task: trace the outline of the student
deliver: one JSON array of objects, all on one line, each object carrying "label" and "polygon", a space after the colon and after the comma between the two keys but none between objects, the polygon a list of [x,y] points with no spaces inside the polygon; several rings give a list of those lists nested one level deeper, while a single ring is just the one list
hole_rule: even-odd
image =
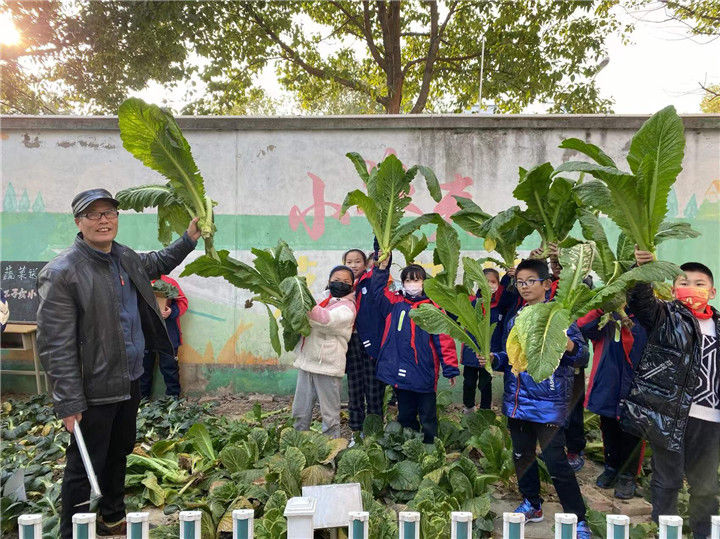
[{"label": "student", "polygon": [[[621,406],[621,426],[626,430],[649,441],[653,453],[651,486],[652,516],[656,522],[659,515],[675,515],[678,511],[678,493],[686,476],[689,486],[689,523],[695,539],[706,538],[711,534],[711,515],[718,514],[720,442],[720,373],[718,359],[718,334],[720,330],[720,318],[717,310],[707,304],[716,294],[713,275],[708,266],[695,262],[688,262],[680,266],[684,274],[676,278],[672,290],[674,301],[662,301],[654,296],[651,284],[639,283],[628,292],[628,305],[648,334],[648,343],[636,370],[629,394]],[[654,260],[652,253],[635,249],[635,259],[639,266]]]},{"label": "student", "polygon": [[340,438],[340,392],[345,369],[347,347],[351,336],[356,313],[353,289],[354,272],[346,266],[337,266],[331,271],[328,284],[330,296],[314,307],[308,314],[312,332],[307,338],[303,338],[296,349],[296,359],[293,366],[299,369],[295,394],[292,407],[292,416],[295,421],[294,427],[298,430],[309,430],[315,402],[319,401],[322,418],[322,432],[332,438]]},{"label": "student", "polygon": [[426,278],[426,271],[420,266],[412,263],[401,271],[402,292],[390,292],[387,287],[389,257],[375,267],[370,283],[377,311],[385,321],[384,329],[377,364],[377,378],[397,389],[398,422],[404,427],[422,431],[424,443],[432,443],[437,432],[436,393],[439,368],[454,386],[454,379],[459,373],[455,342],[447,335],[431,335],[416,325],[409,315],[410,311],[425,303],[432,303],[423,292],[423,282]]},{"label": "student", "polygon": [[[492,398],[492,376],[484,367],[480,368],[477,356],[471,348],[463,345],[461,350],[463,370],[463,402],[466,414],[475,411],[475,398],[476,388],[480,393],[480,409],[490,409]],[[491,304],[491,323],[497,324],[492,337],[492,349],[497,349],[502,337],[502,321],[503,317],[500,307],[500,300],[505,289],[500,283],[499,271],[491,268],[487,268],[483,270],[492,293]],[[480,298],[479,289],[476,295],[472,300],[473,307]]]},{"label": "student", "polygon": [[[600,327],[603,310],[595,309],[577,321],[580,330],[585,338],[592,341],[594,354],[592,368],[588,385],[587,396],[584,404],[587,409],[600,416],[600,428],[602,433],[605,469],[596,479],[597,486],[605,489],[615,487],[614,496],[620,499],[630,499],[635,496],[637,472],[639,472],[642,442],[640,438],[621,429],[619,419],[621,399],[627,396],[633,377],[633,372],[643,353],[647,340],[647,334],[641,325],[633,322],[635,316],[630,313],[628,318],[622,319],[615,312],[612,320]],[[621,329],[617,330],[620,322]]]},{"label": "student", "polygon": [[141,396],[147,399],[151,397],[156,355],[157,355],[159,369],[165,382],[167,396],[179,397],[181,389],[179,375],[178,350],[182,342],[182,335],[179,318],[188,310],[188,301],[178,283],[167,275],[162,275],[160,279],[178,290],[178,297],[169,300],[165,308],[161,313],[164,319],[168,335],[173,348],[173,354],[148,349],[144,351],[143,366],[144,371],[140,379],[140,386]]},{"label": "student", "polygon": [[[584,451],[586,444],[586,439],[584,427],[584,402],[586,398],[585,375],[585,370],[589,362],[589,351],[586,345],[584,359],[577,361],[574,365],[574,373],[571,394],[568,409],[568,415],[565,426],[565,436],[568,461],[573,471],[577,474],[585,465]],[[550,301],[556,293],[562,268],[559,259],[559,249],[557,243],[548,243],[547,248],[547,255],[552,281],[550,289],[546,296]],[[541,247],[531,251],[529,258],[543,259],[544,249]],[[592,289],[592,278],[588,275],[583,281]]]},{"label": "student", "polygon": [[[358,249],[351,249],[343,254],[343,263],[353,271],[355,283],[356,318],[354,330],[348,345],[346,368],[347,376],[349,404],[349,426],[353,432],[359,433],[362,429],[366,415],[371,414],[382,416],[382,405],[385,386],[375,378],[376,360],[383,328],[383,321],[376,313],[372,296],[369,292],[369,286],[372,270],[366,271],[368,260],[364,252]],[[354,438],[350,443],[354,445]]]},{"label": "student", "polygon": [[[504,372],[504,384],[503,413],[507,416],[519,489],[525,500],[515,511],[524,514],[528,522],[538,522],[544,519],[541,505],[539,472],[536,457],[536,445],[540,444],[541,454],[550,474],[564,512],[577,514],[577,538],[584,539],[591,537],[588,525],[585,519],[586,509],[575,475],[567,460],[563,425],[566,419],[575,362],[582,359],[586,345],[575,323],[568,329],[567,347],[559,366],[550,378],[537,384],[526,371],[516,376],[512,371],[505,348],[508,335],[515,322],[514,316],[505,324],[502,342],[502,348],[492,354],[494,369]],[[540,260],[528,259],[522,261],[516,269],[516,285],[521,296],[528,306],[546,301],[546,293],[550,291],[551,281],[547,263]]]}]

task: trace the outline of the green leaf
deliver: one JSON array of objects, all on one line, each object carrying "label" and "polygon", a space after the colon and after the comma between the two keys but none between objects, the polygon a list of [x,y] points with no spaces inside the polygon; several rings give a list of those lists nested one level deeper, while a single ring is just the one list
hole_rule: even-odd
[{"label": "green leaf", "polygon": [[559,147],[565,149],[572,149],[586,155],[602,166],[616,167],[614,161],[597,146],[586,142],[576,138],[568,138],[561,143]]},{"label": "green leaf", "polygon": [[228,445],[221,450],[218,457],[222,465],[232,474],[247,469],[250,463],[248,457],[248,453],[236,445]]},{"label": "green leaf", "polygon": [[474,349],[480,355],[480,351],[470,336],[463,330],[461,326],[450,317],[432,304],[422,304],[416,309],[411,310],[410,316],[416,324],[429,333],[434,334],[446,334],[456,340],[460,341]]},{"label": "green leaf", "polygon": [[516,319],[515,326],[524,352],[528,360],[527,372],[538,383],[550,377],[557,368],[565,351],[567,343],[566,331],[571,323],[570,312],[557,302],[550,302],[527,306],[521,310]]},{"label": "green leaf", "polygon": [[645,203],[650,231],[649,237],[654,237],[667,212],[667,200],[670,190],[682,168],[685,143],[683,122],[673,106],[669,106],[656,113],[648,119],[633,137],[627,159],[629,166],[638,179],[639,192]]},{"label": "green leaf", "polygon": [[309,336],[310,330],[307,314],[315,305],[314,299],[309,291],[305,277],[296,276],[292,277],[288,277],[280,283],[280,289],[283,295],[282,300],[282,308],[283,318],[287,320],[295,331],[305,336]]},{"label": "green leaf", "polygon": [[459,469],[455,468],[450,470],[449,475],[449,479],[453,494],[461,499],[471,499],[473,496],[473,485],[464,472]]},{"label": "green leaf", "polygon": [[443,265],[443,271],[434,277],[437,280],[442,282],[448,286],[454,286],[457,276],[460,254],[460,241],[457,233],[453,227],[445,221],[438,222],[435,251],[437,262]]},{"label": "green leaf", "polygon": [[682,239],[695,238],[701,235],[699,232],[692,228],[690,224],[686,222],[671,222],[665,221],[660,225],[659,230],[654,239],[656,245],[669,239]]},{"label": "green leaf", "polygon": [[206,426],[201,423],[196,423],[190,427],[186,435],[186,437],[191,443],[197,452],[210,462],[216,461],[217,456],[213,447],[212,440]]},{"label": "green leaf", "polygon": [[525,238],[531,234],[533,229],[527,221],[522,217],[523,213],[518,206],[513,206],[489,219],[482,225],[479,236],[486,239],[485,249],[489,251],[494,250],[500,254],[507,267],[514,267],[518,248]]},{"label": "green leaf", "polygon": [[144,479],[142,481],[142,485],[146,486],[145,494],[146,498],[154,505],[157,507],[164,505],[167,494],[167,491],[160,486],[155,475],[151,472],[147,472]]},{"label": "green leaf", "polygon": [[360,154],[354,152],[350,152],[345,155],[354,165],[356,170],[361,178],[366,185],[369,179],[369,175],[367,169],[367,165],[365,161]]},{"label": "green leaf", "polygon": [[404,256],[406,265],[414,263],[416,257],[426,249],[428,245],[428,240],[425,234],[421,234],[420,238],[412,233],[399,243],[396,247]]},{"label": "green leaf", "polygon": [[469,198],[453,195],[460,209],[451,216],[452,221],[464,230],[469,233],[479,237],[483,237],[483,224],[492,217],[485,212]]},{"label": "green leaf", "polygon": [[442,194],[438,179],[433,171],[429,167],[421,165],[417,165],[417,169],[424,178],[425,178],[427,187],[432,198],[435,202],[440,202],[442,198]]},{"label": "green leaf", "polygon": [[603,282],[609,281],[615,272],[615,266],[616,258],[610,246],[603,227],[596,215],[592,212],[583,208],[579,208],[578,219],[585,239],[594,242],[597,255],[593,263],[593,269],[599,276]]},{"label": "green leaf", "polygon": [[336,475],[336,480],[344,482],[357,482],[361,484],[363,489],[372,490],[372,485],[373,473],[368,456],[361,449],[351,449],[344,452],[339,460]]},{"label": "green leaf", "polygon": [[282,351],[281,345],[279,337],[279,329],[277,321],[274,315],[269,306],[266,305],[269,323],[269,329],[270,341],[274,351],[279,356],[281,355]]},{"label": "green leaf", "polygon": [[390,482],[390,487],[396,490],[413,491],[417,490],[422,480],[423,475],[420,465],[416,462],[408,460],[404,460],[397,463],[393,466],[393,478]]}]

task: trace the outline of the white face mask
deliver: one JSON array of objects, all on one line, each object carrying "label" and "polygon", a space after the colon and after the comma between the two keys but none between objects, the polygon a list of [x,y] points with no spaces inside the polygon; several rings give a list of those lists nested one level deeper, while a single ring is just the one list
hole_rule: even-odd
[{"label": "white face mask", "polygon": [[421,295],[423,291],[423,287],[422,283],[410,283],[407,285],[403,285],[403,289],[408,296],[415,297]]},{"label": "white face mask", "polygon": [[490,285],[490,289],[493,294],[498,290],[498,286],[496,285]]}]

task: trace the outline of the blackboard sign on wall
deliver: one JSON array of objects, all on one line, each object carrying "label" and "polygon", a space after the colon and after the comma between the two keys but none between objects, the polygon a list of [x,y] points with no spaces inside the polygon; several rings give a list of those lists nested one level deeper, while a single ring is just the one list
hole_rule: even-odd
[{"label": "blackboard sign on wall", "polygon": [[37,276],[41,268],[45,266],[48,262],[28,261],[1,261],[0,266],[0,286],[4,292],[7,300],[10,312],[10,322],[19,323],[35,323],[39,304],[39,298],[37,292]]}]

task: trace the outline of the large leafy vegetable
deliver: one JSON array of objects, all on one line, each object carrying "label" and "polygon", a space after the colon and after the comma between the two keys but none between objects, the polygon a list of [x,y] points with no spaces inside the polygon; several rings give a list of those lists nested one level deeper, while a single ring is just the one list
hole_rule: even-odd
[{"label": "large leafy vegetable", "polygon": [[425,214],[401,225],[405,209],[411,202],[410,191],[411,183],[418,172],[424,177],[431,196],[436,201],[441,200],[441,192],[438,181],[432,170],[427,167],[416,165],[406,170],[398,158],[391,154],[368,173],[365,160],[358,153],[348,153],[347,157],[352,161],[360,177],[366,185],[367,193],[360,190],[354,190],[347,194],[340,213],[346,212],[351,206],[356,206],[363,211],[379,244],[381,252],[380,261],[384,260],[394,248],[402,244],[406,248],[406,238],[423,225],[439,221],[439,214]]},{"label": "large leafy vegetable", "polygon": [[118,111],[118,120],[123,147],[144,164],[166,177],[169,181],[163,185],[147,185],[129,188],[116,193],[121,209],[131,209],[140,212],[149,207],[158,207],[158,239],[166,246],[171,240],[173,231],[181,235],[192,218],[199,217],[198,226],[202,233],[207,253],[214,256],[213,239],[215,228],[213,221],[213,207],[217,204],[205,192],[203,179],[191,153],[191,148],[171,114],[155,105],[149,104],[137,98],[130,98],[123,102]]},{"label": "large leafy vegetable", "polygon": [[562,148],[574,149],[593,159],[594,163],[574,161],[565,163],[556,169],[556,173],[571,171],[589,174],[597,179],[576,185],[575,191],[582,203],[608,215],[641,250],[655,252],[659,233],[664,240],[670,237],[687,237],[688,229],[687,225],[663,225],[667,210],[667,200],[670,190],[682,168],[685,141],[682,121],[673,107],[669,106],[658,112],[645,122],[638,132],[633,136],[626,159],[632,172],[621,171],[610,157],[596,146],[576,139],[567,139],[561,144]]},{"label": "large leafy vegetable", "polygon": [[280,322],[283,328],[283,338],[285,350],[290,351],[294,349],[301,336],[309,336],[310,326],[306,315],[316,304],[307,286],[306,278],[297,275],[297,262],[293,253],[288,244],[281,240],[274,249],[251,249],[255,257],[252,266],[230,257],[228,251],[222,250],[217,253],[217,258],[207,255],[202,256],[186,266],[181,276],[196,274],[206,277],[222,277],[236,287],[246,289],[257,295],[245,306],[251,306],[253,300],[263,303],[268,307],[270,338],[273,348],[278,355],[281,353],[278,324],[270,308],[280,309],[281,315]]},{"label": "large leafy vegetable", "polygon": [[559,243],[567,237],[577,218],[577,203],[573,194],[574,183],[567,179],[555,175],[555,171],[550,163],[545,163],[528,170],[520,168],[520,180],[513,193],[516,199],[525,202],[527,208],[516,214],[538,233],[542,241],[542,246],[546,251],[548,243]]},{"label": "large leafy vegetable", "polygon": [[518,206],[513,206],[492,216],[486,213],[470,199],[464,197],[454,196],[461,209],[450,217],[453,221],[467,232],[484,239],[484,248],[488,251],[494,251],[498,253],[502,260],[492,260],[497,264],[506,268],[514,267],[517,256],[517,250],[520,245],[533,229],[521,216],[522,212]]},{"label": "large leafy vegetable", "polygon": [[[432,278],[424,281],[424,290],[428,297],[441,307],[426,303],[411,311],[410,315],[417,325],[432,334],[446,334],[470,347],[479,356],[490,357],[490,341],[496,324],[490,322],[490,307],[492,292],[479,262],[467,257],[463,258],[464,277],[462,286],[452,286],[444,282],[442,278]],[[475,305],[472,305],[471,294],[479,288],[480,294]],[[489,372],[491,368],[489,361],[486,366]]]},{"label": "large leafy vegetable", "polygon": [[538,382],[549,378],[558,366],[565,351],[567,340],[566,331],[574,321],[594,309],[612,310],[618,307],[618,297],[636,282],[662,281],[673,278],[681,272],[674,264],[662,261],[652,262],[620,274],[603,286],[591,290],[583,280],[593,267],[595,247],[592,243],[583,243],[561,251],[560,262],[563,267],[554,301],[527,306],[520,311],[508,338],[507,349],[509,360],[515,374],[525,370]]}]

